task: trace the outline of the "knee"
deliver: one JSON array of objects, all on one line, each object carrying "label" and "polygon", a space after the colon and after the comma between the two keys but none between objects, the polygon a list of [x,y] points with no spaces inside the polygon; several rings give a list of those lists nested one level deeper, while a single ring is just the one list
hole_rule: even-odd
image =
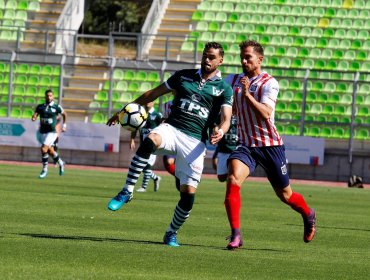
[{"label": "knee", "polygon": [[147,138],[148,138],[152,141],[156,148],[159,148],[160,145],[162,140],[160,135],[156,133],[150,133]]},{"label": "knee", "polygon": [[292,190],[291,190],[290,186],[288,186],[283,189],[275,189],[275,192],[279,199],[284,203],[288,203],[289,200],[292,194]]},{"label": "knee", "polygon": [[49,149],[49,147],[45,145],[42,145],[41,148],[41,153],[47,153]]},{"label": "knee", "polygon": [[230,173],[227,177],[227,183],[237,185],[241,185],[241,183],[239,179],[234,173]]}]

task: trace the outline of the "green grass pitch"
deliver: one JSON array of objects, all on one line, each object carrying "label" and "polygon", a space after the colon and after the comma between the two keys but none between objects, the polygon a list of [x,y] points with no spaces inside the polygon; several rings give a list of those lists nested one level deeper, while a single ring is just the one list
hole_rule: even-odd
[{"label": "green grass pitch", "polygon": [[204,179],[200,184],[193,210],[190,217],[177,236],[182,247],[174,248],[162,245],[162,237],[172,217],[174,208],[178,200],[178,193],[175,188],[173,177],[164,175],[159,191],[154,194],[151,182],[147,193],[135,193],[134,200],[115,213],[107,210],[107,201],[121,189],[124,177],[123,173],[103,171],[71,169],[67,167],[65,176],[60,177],[56,169],[50,166],[48,178],[41,180],[37,178],[41,167],[1,164],[0,169],[0,279],[180,279],[366,279],[370,278],[370,189],[333,188],[314,186],[294,185],[293,189],[303,194],[309,204],[316,209],[318,218],[318,232],[313,242],[306,244],[302,241],[303,224],[300,216],[278,200],[268,183],[246,182],[242,189],[242,229],[245,241],[244,247],[235,251],[225,250],[229,228],[223,204],[225,185],[214,179]]}]

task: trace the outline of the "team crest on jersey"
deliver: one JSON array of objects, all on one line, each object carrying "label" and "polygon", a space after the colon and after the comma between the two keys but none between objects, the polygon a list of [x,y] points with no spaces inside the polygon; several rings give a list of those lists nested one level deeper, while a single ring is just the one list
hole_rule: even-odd
[{"label": "team crest on jersey", "polygon": [[191,98],[193,101],[200,102],[201,100],[201,96],[197,94],[193,94]]},{"label": "team crest on jersey", "polygon": [[257,84],[252,84],[249,89],[250,92],[256,92],[257,88]]},{"label": "team crest on jersey", "polygon": [[56,111],[56,109],[55,108],[51,108],[51,112],[55,113]]},{"label": "team crest on jersey", "polygon": [[219,96],[225,91],[223,90],[218,90],[214,87],[212,87],[213,91],[213,95],[215,96]]},{"label": "team crest on jersey", "polygon": [[282,166],[281,167],[282,175],[286,175],[287,173],[287,168],[285,164]]}]

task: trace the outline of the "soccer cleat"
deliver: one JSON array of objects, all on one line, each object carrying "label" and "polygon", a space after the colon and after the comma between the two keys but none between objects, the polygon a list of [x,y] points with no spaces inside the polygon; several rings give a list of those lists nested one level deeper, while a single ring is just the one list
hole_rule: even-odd
[{"label": "soccer cleat", "polygon": [[159,177],[158,175],[156,180],[154,180],[154,191],[157,192],[159,188],[161,179],[160,175]]},{"label": "soccer cleat", "polygon": [[228,237],[226,237],[226,240],[229,240],[227,247],[228,250],[233,250],[243,246],[243,241],[240,234],[234,236],[232,235]]},{"label": "soccer cleat", "polygon": [[115,211],[120,209],[124,204],[130,202],[133,196],[132,193],[127,190],[128,189],[124,189],[116,195],[108,204],[108,209],[112,211]]},{"label": "soccer cleat", "polygon": [[65,170],[64,172],[65,163],[63,163],[59,165],[59,174],[60,176],[64,175]]},{"label": "soccer cleat", "polygon": [[146,192],[146,188],[140,187],[142,188],[137,189],[136,192]]},{"label": "soccer cleat", "polygon": [[165,244],[172,247],[178,247],[180,246],[177,241],[177,234],[176,232],[172,232],[168,231],[170,232],[166,232],[163,238],[163,240],[164,244]]},{"label": "soccer cleat", "polygon": [[314,209],[312,208],[311,207],[309,215],[307,217],[303,218],[304,224],[304,234],[303,238],[305,243],[311,242],[316,233],[316,214]]},{"label": "soccer cleat", "polygon": [[47,175],[48,171],[47,173],[47,170],[42,170],[39,176],[40,179],[44,179]]}]

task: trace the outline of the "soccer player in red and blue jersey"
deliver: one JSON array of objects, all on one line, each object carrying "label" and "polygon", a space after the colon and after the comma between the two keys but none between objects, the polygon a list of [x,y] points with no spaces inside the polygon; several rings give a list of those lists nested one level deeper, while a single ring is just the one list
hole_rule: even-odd
[{"label": "soccer player in red and blue jersey", "polygon": [[311,242],[316,232],[316,215],[314,210],[307,205],[302,195],[292,190],[286,165],[285,149],[283,141],[274,124],[274,112],[280,85],[272,76],[261,70],[261,66],[263,59],[263,47],[256,41],[245,41],[240,44],[240,56],[243,73],[229,76],[224,79],[233,87],[234,96],[233,113],[237,116],[238,130],[238,138],[239,144],[228,160],[228,174],[225,204],[227,214],[231,229],[230,241],[227,246],[228,249],[235,249],[243,245],[240,229],[240,212],[241,206],[240,187],[245,180],[255,169],[258,164],[265,170],[267,177],[280,200],[302,215],[304,223],[304,242]]}]

